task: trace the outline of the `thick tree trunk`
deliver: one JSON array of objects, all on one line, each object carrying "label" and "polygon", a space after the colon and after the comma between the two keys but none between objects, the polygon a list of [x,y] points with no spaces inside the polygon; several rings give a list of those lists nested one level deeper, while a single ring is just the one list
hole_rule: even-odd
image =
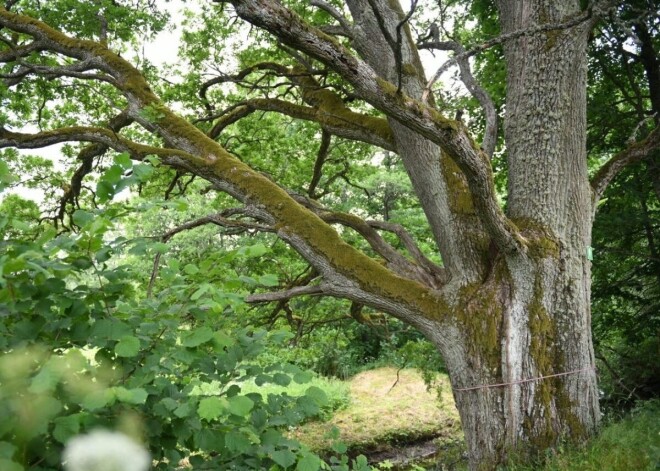
[{"label": "thick tree trunk", "polygon": [[[439,151],[438,147],[393,119],[390,124],[397,147],[432,228],[452,281],[442,290],[453,303],[453,316],[424,332],[436,343],[449,369],[462,422],[472,469],[491,470],[514,454],[531,458],[563,439],[580,440],[594,432],[598,422],[599,410],[590,329],[590,263],[587,257],[591,226],[591,202],[586,163],[586,45],[588,25],[522,37],[505,45],[508,74],[506,138],[509,161],[508,215],[518,226],[531,247],[527,253],[497,254],[476,217],[460,170]],[[404,12],[384,8],[382,1],[349,0],[355,26],[354,44],[379,75],[397,84],[397,68],[388,42],[381,30],[389,28],[391,37]],[[543,0],[501,1],[504,33],[547,23],[561,23],[580,12],[576,1],[548,2]],[[415,51],[403,41],[402,60],[408,72],[402,75],[401,90],[409,96],[420,98],[425,81]],[[374,15],[374,6],[380,6],[380,19]]]},{"label": "thick tree trunk", "polygon": [[598,401],[589,323],[588,272],[568,272],[567,267],[575,264],[559,245],[547,238],[546,248],[528,256],[498,260],[486,284],[465,287],[460,292],[456,310],[456,323],[448,330],[456,337],[454,342],[437,341],[450,371],[457,406],[460,413],[472,469],[489,470],[517,455],[532,459],[545,449],[557,445],[560,440],[581,441],[595,431],[599,419]]},{"label": "thick tree trunk", "polygon": [[[530,243],[528,254],[501,255],[494,261],[489,280],[484,285],[465,291],[457,304],[457,324],[468,360],[451,358],[452,351],[445,353],[455,387],[456,400],[462,419],[472,469],[492,469],[515,453],[531,457],[564,439],[579,441],[595,432],[599,418],[598,399],[590,325],[590,262],[587,255],[591,237],[591,210],[586,157],[586,45],[588,25],[522,37],[504,45],[508,71],[507,87],[506,136],[509,168],[509,188],[507,214]],[[548,2],[541,0],[512,1],[502,0],[500,4],[504,33],[548,23],[560,23],[580,13],[578,2]]]}]

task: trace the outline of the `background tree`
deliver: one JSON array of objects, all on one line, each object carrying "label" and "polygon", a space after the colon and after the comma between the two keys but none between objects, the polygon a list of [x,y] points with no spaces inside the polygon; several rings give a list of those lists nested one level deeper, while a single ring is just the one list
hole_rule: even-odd
[{"label": "background tree", "polygon": [[[148,62],[134,66],[117,54],[136,28],[159,24],[149,2],[133,11],[116,2],[52,2],[10,1],[1,10],[4,115],[0,132],[0,146],[26,149],[66,142],[90,142],[88,147],[63,150],[79,161],[53,220],[71,226],[69,215],[79,203],[105,204],[127,185],[145,180],[146,164],[130,165],[122,159],[94,169],[108,149],[128,154],[136,162],[149,158],[176,172],[164,193],[183,192],[192,175],[206,182],[205,192],[225,193],[215,202],[225,206],[218,212],[171,229],[169,233],[210,223],[230,230],[272,233],[291,246],[310,266],[309,272],[279,291],[252,295],[250,302],[279,302],[305,295],[337,297],[391,315],[416,328],[438,348],[450,374],[473,469],[493,469],[514,451],[531,456],[565,438],[580,441],[594,432],[600,419],[590,327],[591,235],[593,217],[608,183],[628,164],[649,157],[660,144],[660,130],[640,127],[638,142],[606,150],[612,155],[590,180],[587,151],[588,41],[595,25],[604,17],[636,26],[639,38],[645,35],[638,18],[657,23],[657,10],[643,2],[638,16],[627,18],[628,9],[601,2],[586,6],[577,1],[498,1],[499,36],[479,44],[463,44],[440,24],[418,45],[410,28],[418,2],[405,12],[399,4],[377,0],[347,0],[345,4],[236,0],[208,8],[202,22],[214,36],[188,28],[190,63],[211,63],[224,70],[223,55],[237,44],[231,40],[252,24],[257,50],[237,52],[237,70],[207,79],[195,68],[180,87],[164,87]],[[402,225],[390,222],[386,211],[371,219],[360,211],[344,212],[334,186],[340,182],[357,191],[348,157],[365,158],[365,144],[396,153],[406,171],[428,228],[419,242]],[[435,98],[433,88],[440,74],[428,81],[418,54],[419,47],[452,51],[461,79],[484,113],[478,145],[458,112],[451,120],[441,92]],[[497,104],[473,77],[468,57],[500,44],[499,71],[506,70],[505,160],[496,163],[506,171],[506,204],[503,209],[496,193],[492,162],[499,135]],[[198,84],[197,114],[188,118],[175,113],[171,105]],[[259,111],[277,112],[315,125],[293,123],[286,128],[250,119]],[[301,165],[309,154],[309,139],[321,138],[312,167]],[[278,147],[277,134],[285,132],[297,148]],[[337,141],[360,141],[349,153],[332,146]],[[305,171],[308,183],[296,186],[286,176]],[[641,93],[641,110],[647,110],[650,101]],[[642,38],[637,56],[648,57]],[[495,13],[492,4],[479,2],[479,6]],[[491,20],[484,23],[488,31],[498,28]],[[88,190],[96,170],[98,183]],[[654,25],[646,34],[658,36]],[[249,93],[234,93],[239,85]],[[66,14],[73,7],[77,20]],[[34,122],[40,130],[24,128]]]}]

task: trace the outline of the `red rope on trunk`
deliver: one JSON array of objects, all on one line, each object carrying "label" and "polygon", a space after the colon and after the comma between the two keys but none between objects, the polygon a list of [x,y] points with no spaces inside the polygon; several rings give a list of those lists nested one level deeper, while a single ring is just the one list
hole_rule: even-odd
[{"label": "red rope on trunk", "polygon": [[500,387],[529,382],[536,381],[548,378],[564,376],[583,372],[592,370],[596,369],[593,367],[588,367],[582,369],[559,373],[532,378],[524,379],[506,383],[491,384],[476,386],[465,388],[457,388],[453,390],[457,392]]}]

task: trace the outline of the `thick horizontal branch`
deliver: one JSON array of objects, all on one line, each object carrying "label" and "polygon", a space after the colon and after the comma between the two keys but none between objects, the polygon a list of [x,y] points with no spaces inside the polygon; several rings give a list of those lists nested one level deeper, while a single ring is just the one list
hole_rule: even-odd
[{"label": "thick horizontal branch", "polygon": [[599,201],[608,185],[626,166],[639,161],[651,154],[652,152],[660,150],[660,127],[656,127],[647,138],[639,142],[632,144],[626,149],[613,156],[594,176],[591,181],[593,207],[595,212]]},{"label": "thick horizontal branch", "polygon": [[9,49],[0,51],[0,63],[4,63],[14,61],[20,58],[26,57],[35,52],[39,52],[45,49],[45,45],[41,42],[37,41],[34,41],[26,45],[20,45],[22,46],[15,45],[3,40],[9,47]]},{"label": "thick horizontal branch", "polygon": [[6,86],[11,86],[16,84],[29,75],[36,75],[50,79],[61,77],[69,77],[87,80],[95,80],[109,83],[116,86],[116,84],[112,77],[106,75],[87,72],[97,68],[91,61],[82,61],[66,66],[45,66],[32,64],[21,61],[18,70],[12,73],[6,74],[1,74],[0,78],[5,79]]},{"label": "thick horizontal branch", "polygon": [[397,92],[396,86],[382,79],[367,65],[329,37],[303,21],[298,15],[273,0],[232,0],[233,5],[239,16],[253,24],[269,31],[286,44],[304,52],[326,64],[354,86],[359,95],[375,107],[414,131],[436,143],[456,162],[466,177],[475,205],[476,212],[496,244],[504,253],[523,249],[524,243],[515,226],[506,218],[497,201],[489,159],[473,141],[462,124],[445,118],[436,110],[419,101]]},{"label": "thick horizontal branch", "polygon": [[161,235],[160,239],[165,242],[177,234],[189,230],[206,225],[211,224],[226,228],[240,229],[243,232],[247,230],[253,230],[263,232],[276,232],[272,226],[264,224],[230,218],[229,215],[244,214],[246,211],[239,209],[226,210],[212,215],[205,216],[178,226]]},{"label": "thick horizontal branch", "polygon": [[295,118],[315,122],[334,135],[347,139],[359,141],[378,146],[386,150],[395,151],[395,146],[392,134],[388,124],[385,119],[353,112],[347,108],[339,108],[332,110],[311,107],[294,104],[283,100],[273,99],[251,99],[234,105],[227,113],[218,118],[208,135],[214,139],[228,126],[258,110],[277,112]]},{"label": "thick horizontal branch", "polygon": [[208,80],[202,84],[198,93],[207,110],[212,111],[213,108],[209,102],[207,95],[210,88],[216,85],[231,82],[239,82],[241,81],[251,74],[257,71],[267,71],[276,73],[279,76],[284,76],[288,74],[289,70],[288,68],[278,63],[272,62],[262,62],[253,65],[242,70],[238,73],[233,75],[221,75]]},{"label": "thick horizontal branch", "polygon": [[65,142],[92,142],[101,144],[120,152],[128,152],[134,160],[142,160],[149,155],[155,155],[161,157],[190,157],[187,153],[176,149],[160,148],[137,143],[120,136],[110,129],[101,127],[69,127],[32,134],[11,132],[0,126],[0,148],[12,147],[22,149],[30,149],[41,148]]}]

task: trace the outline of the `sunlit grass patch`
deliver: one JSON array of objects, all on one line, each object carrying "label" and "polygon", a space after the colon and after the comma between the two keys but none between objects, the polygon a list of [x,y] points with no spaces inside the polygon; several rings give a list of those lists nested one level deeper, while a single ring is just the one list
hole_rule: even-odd
[{"label": "sunlit grass patch", "polygon": [[330,448],[332,441],[328,436],[333,428],[337,427],[340,433],[340,440],[351,449],[362,450],[371,450],[397,442],[409,442],[419,438],[443,435],[450,439],[460,436],[460,427],[458,413],[455,408],[447,376],[439,377],[441,401],[435,391],[428,391],[420,375],[415,369],[400,370],[398,383],[396,368],[380,368],[360,373],[349,380],[351,401],[348,407],[338,412],[328,422],[311,422],[296,428],[291,435],[314,450],[323,451]]}]

